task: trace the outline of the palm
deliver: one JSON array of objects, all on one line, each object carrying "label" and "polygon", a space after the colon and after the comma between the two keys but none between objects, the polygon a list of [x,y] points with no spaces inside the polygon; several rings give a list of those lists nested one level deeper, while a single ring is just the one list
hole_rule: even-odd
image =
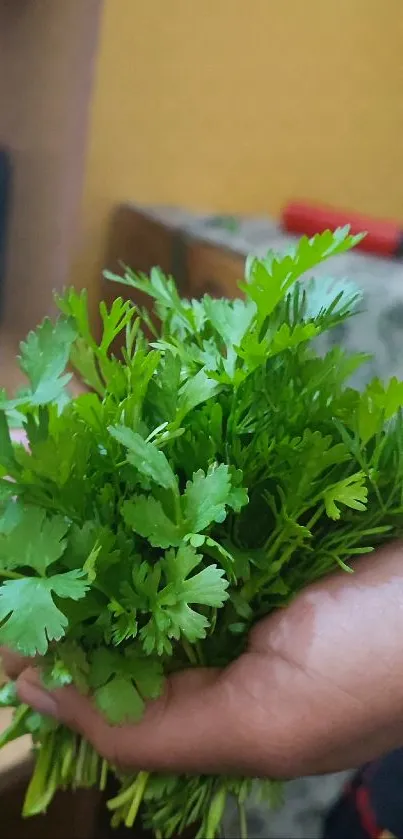
[{"label": "palm", "polygon": [[[401,641],[403,626],[403,569],[400,546],[390,546],[377,554],[359,561],[354,576],[339,573],[307,589],[290,607],[259,623],[252,632],[247,652],[225,670],[193,670],[172,676],[162,699],[149,704],[143,721],[135,726],[110,727],[97,713],[88,699],[69,687],[56,695],[56,712],[62,722],[81,732],[110,760],[133,768],[197,772],[227,772],[276,777],[285,777],[344,769],[356,765],[403,743],[403,684],[401,678]],[[6,653],[5,664],[10,675],[19,675],[19,691],[22,699],[40,709],[37,676],[19,659]]]}]

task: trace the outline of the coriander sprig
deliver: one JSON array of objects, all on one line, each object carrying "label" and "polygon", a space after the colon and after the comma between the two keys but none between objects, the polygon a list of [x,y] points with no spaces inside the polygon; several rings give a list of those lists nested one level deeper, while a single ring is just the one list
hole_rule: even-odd
[{"label": "coriander sprig", "polygon": [[[13,400],[0,394],[0,642],[25,655],[40,656],[41,675],[49,689],[71,683],[92,698],[112,724],[139,720],[147,700],[161,695],[166,675],[188,666],[226,666],[244,649],[249,629],[257,619],[294,598],[302,588],[335,568],[351,571],[350,559],[403,532],[403,383],[374,381],[361,393],[350,387],[349,378],[368,356],[347,354],[338,345],[321,355],[316,340],[354,314],[361,296],[352,284],[310,279],[309,270],[355,245],[359,240],[345,228],[301,240],[289,254],[248,258],[240,300],[181,300],[173,280],[155,267],[148,278],[126,269],[122,277],[108,274],[108,279],[149,295],[157,318],[118,297],[110,308],[100,303],[101,335],[99,342],[91,331],[86,292],[70,289],[56,300],[61,314],[54,323],[47,319],[21,345],[20,365],[29,383]],[[124,776],[104,762],[85,741],[20,705],[9,686],[0,693],[0,703],[15,706],[15,719],[0,744],[30,731],[38,755],[24,810],[27,815],[45,810],[58,787],[105,786],[107,771],[115,772],[122,789],[109,804],[113,823],[132,824],[139,810],[158,836],[169,837],[198,822],[200,837],[217,835],[228,795],[237,796],[245,833],[244,804],[251,782],[243,779],[147,775]],[[88,386],[88,391],[70,399],[67,391],[73,368]],[[12,442],[9,428],[15,423],[26,431],[29,450]],[[272,798],[278,787],[268,781],[261,789]],[[113,352],[117,338],[122,350]]]}]

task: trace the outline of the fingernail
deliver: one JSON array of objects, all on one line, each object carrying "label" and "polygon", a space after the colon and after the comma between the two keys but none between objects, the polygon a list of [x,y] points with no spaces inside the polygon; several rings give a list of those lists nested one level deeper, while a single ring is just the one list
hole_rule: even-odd
[{"label": "fingernail", "polygon": [[20,697],[25,703],[46,716],[57,718],[58,716],[58,706],[56,701],[52,695],[37,685],[24,680],[19,683],[19,693]]}]

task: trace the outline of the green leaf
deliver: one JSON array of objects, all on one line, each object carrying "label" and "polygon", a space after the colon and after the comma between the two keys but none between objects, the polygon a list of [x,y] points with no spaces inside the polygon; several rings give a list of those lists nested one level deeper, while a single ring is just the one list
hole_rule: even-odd
[{"label": "green leaf", "polygon": [[121,425],[107,429],[114,439],[115,439],[128,450],[127,460],[137,469],[139,473],[149,478],[158,485],[166,489],[171,489],[175,490],[177,487],[177,479],[171,468],[165,454],[156,447],[153,443],[145,441],[140,435],[129,428]]},{"label": "green leaf", "polygon": [[128,653],[128,661],[133,680],[141,696],[146,699],[157,699],[161,694],[163,689],[164,681],[162,665],[160,661],[146,657],[141,658],[137,655],[130,656]]},{"label": "green leaf", "polygon": [[202,557],[190,544],[182,543],[177,552],[172,550],[167,552],[161,564],[165,576],[168,583],[175,592],[176,598],[180,601],[184,600],[188,603],[204,605],[220,608],[228,597],[227,591],[228,583],[224,576],[224,571],[213,564],[191,577],[189,575],[191,571],[200,564]]},{"label": "green leaf", "polygon": [[186,601],[180,601],[173,606],[166,609],[166,612],[170,619],[169,637],[179,640],[182,634],[191,644],[203,639],[207,636],[207,630],[209,626],[209,622],[205,616],[197,612],[191,608]]},{"label": "green leaf", "polygon": [[184,580],[181,589],[182,597],[189,603],[204,605],[216,608],[220,608],[228,597],[227,590],[228,586],[228,582],[224,577],[224,571],[213,564],[199,572],[199,573],[188,579]]},{"label": "green leaf", "polygon": [[73,569],[73,570],[60,574],[51,577],[46,580],[54,594],[61,598],[66,598],[76,601],[84,597],[89,587],[83,571],[79,569]]},{"label": "green leaf", "polygon": [[17,739],[27,734],[28,730],[27,724],[29,711],[28,707],[24,704],[18,707],[14,712],[12,721],[8,727],[1,732],[0,739],[0,749]]},{"label": "green leaf", "polygon": [[97,345],[92,335],[89,321],[88,306],[88,298],[87,291],[84,289],[78,292],[72,287],[65,291],[63,295],[55,294],[55,301],[59,309],[69,321],[73,321],[77,335],[81,337],[88,346],[95,350]]},{"label": "green leaf", "polygon": [[[376,435],[382,432],[386,423],[394,417],[403,406],[403,384],[394,377],[386,385],[378,379],[372,380],[362,394],[353,393],[353,417],[355,421],[352,426],[356,425],[360,440],[365,445]],[[347,413],[346,421],[351,425],[351,409]]]},{"label": "green leaf", "polygon": [[209,624],[208,618],[191,608],[191,603],[220,609],[228,597],[228,582],[225,578],[223,570],[214,565],[209,566],[193,576],[189,576],[192,570],[200,564],[202,558],[190,544],[182,543],[178,551],[168,551],[161,563],[161,569],[167,586],[158,593],[156,600],[156,607],[148,624],[142,629],[140,634],[143,639],[145,651],[151,653],[155,651],[160,655],[170,649],[170,639],[179,640],[182,635],[191,643],[205,637]]},{"label": "green leaf", "polygon": [[83,580],[78,578],[78,572],[69,572],[47,579],[34,577],[5,581],[0,588],[0,643],[25,656],[44,655],[50,642],[60,640],[64,635],[69,621],[54,603],[52,592],[61,598],[79,599],[85,596],[88,586]]},{"label": "green leaf", "polygon": [[213,299],[209,296],[205,296],[202,302],[206,316],[224,342],[227,347],[236,346],[240,343],[245,333],[249,327],[256,311],[255,305],[250,301],[239,300],[231,301],[223,299]]},{"label": "green leaf", "polygon": [[223,522],[226,516],[226,507],[230,502],[232,490],[231,479],[228,466],[222,464],[209,467],[206,475],[201,469],[194,474],[192,481],[188,481],[183,498],[183,509],[189,532],[196,533],[205,529],[213,522]]},{"label": "green leaf", "polygon": [[72,345],[76,337],[76,331],[71,321],[61,317],[54,324],[46,318],[36,331],[31,332],[21,346],[20,367],[27,376],[30,382],[32,391],[30,398],[31,404],[42,405],[59,400],[72,375],[65,373]]},{"label": "green leaf", "polygon": [[165,276],[161,270],[156,267],[151,270],[149,277],[141,273],[137,274],[126,266],[124,276],[119,276],[109,271],[104,271],[104,277],[110,281],[119,283],[135,289],[151,297],[156,301],[158,314],[164,322],[168,315],[174,315],[182,327],[188,331],[191,327],[191,319],[184,303],[179,296],[174,280],[170,277]]},{"label": "green leaf", "polygon": [[99,555],[102,549],[102,545],[101,544],[94,545],[84,563],[83,567],[83,571],[87,577],[88,581],[92,583],[96,580],[97,572],[97,563]]},{"label": "green leaf", "polygon": [[[125,656],[102,647],[94,652],[91,663],[90,683],[95,690],[95,696],[98,706],[108,717],[111,722],[136,721],[140,718],[144,707],[144,699],[157,697],[161,693],[163,681],[161,663],[155,659],[142,657],[132,652]],[[121,697],[116,700],[116,693],[121,686]],[[115,706],[111,707],[115,699]]]},{"label": "green leaf", "polygon": [[303,283],[303,288],[305,295],[305,316],[309,318],[319,319],[324,316],[328,316],[334,313],[342,316],[344,312],[354,312],[358,303],[362,300],[363,294],[361,289],[354,283],[350,280],[334,280],[330,278],[311,278]]},{"label": "green leaf", "polygon": [[60,559],[65,549],[65,539],[70,525],[60,516],[47,517],[46,511],[37,507],[28,507],[23,510],[19,508],[15,510],[18,517],[15,525],[9,533],[0,535],[0,566],[7,569],[29,567],[44,576],[47,568]]},{"label": "green leaf", "polygon": [[125,301],[121,298],[116,298],[113,302],[109,310],[103,301],[101,301],[99,308],[103,326],[103,332],[101,342],[99,346],[99,352],[106,357],[107,353],[116,337],[129,325],[136,311],[131,301]]},{"label": "green leaf", "polygon": [[19,702],[16,686],[16,683],[12,681],[8,681],[0,687],[0,708],[9,707],[14,707],[18,706]]},{"label": "green leaf", "polygon": [[74,641],[71,642],[64,642],[59,649],[59,655],[64,667],[70,675],[73,683],[83,695],[88,692],[88,686],[89,664],[87,656],[83,649]]},{"label": "green leaf", "polygon": [[4,411],[0,409],[0,464],[7,468],[15,468],[16,464],[13,445],[11,439],[9,428],[6,415]]},{"label": "green leaf", "polygon": [[125,523],[141,536],[149,541],[153,547],[167,548],[171,546],[179,545],[181,538],[181,529],[166,515],[160,502],[151,496],[135,495],[132,500],[124,503],[122,507],[122,513]]},{"label": "green leaf", "polygon": [[258,322],[262,323],[274,310],[297,280],[310,270],[332,256],[345,252],[355,246],[364,237],[360,235],[354,236],[349,235],[349,226],[338,229],[334,232],[328,230],[309,239],[303,236],[294,248],[287,254],[283,256],[270,252],[264,260],[253,256],[247,261],[246,270],[247,282],[240,285],[241,289],[245,292],[246,296],[255,302],[258,312]]},{"label": "green leaf", "polygon": [[70,354],[70,359],[71,363],[80,376],[84,383],[86,384],[102,397],[105,393],[106,389],[105,385],[100,375],[96,360],[96,354],[92,346],[89,346],[83,338],[78,338],[72,346]]},{"label": "green leaf", "polygon": [[182,421],[185,416],[196,407],[210,399],[218,393],[220,386],[218,382],[210,378],[203,368],[197,374],[187,380],[181,388],[179,392],[177,407],[179,421]]},{"label": "green leaf", "polygon": [[96,690],[94,695],[97,707],[107,718],[112,724],[135,723],[141,719],[144,709],[144,702],[140,695],[130,680],[121,676],[116,676]]},{"label": "green leaf", "polygon": [[365,484],[366,478],[364,472],[359,472],[350,476],[327,488],[324,493],[324,497],[326,512],[329,517],[335,520],[339,520],[341,513],[338,504],[342,504],[352,509],[359,511],[364,511],[366,507],[368,496],[368,491]]}]

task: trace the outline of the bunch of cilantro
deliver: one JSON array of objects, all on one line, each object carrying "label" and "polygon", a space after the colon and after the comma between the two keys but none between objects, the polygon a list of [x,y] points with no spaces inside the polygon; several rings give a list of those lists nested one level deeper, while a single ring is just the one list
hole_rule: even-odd
[{"label": "bunch of cilantro", "polygon": [[[26,656],[40,656],[43,681],[49,688],[72,683],[88,694],[113,724],[140,719],[146,701],[161,694],[166,673],[200,663],[222,667],[243,650],[251,624],[277,607],[284,606],[303,587],[338,566],[349,571],[348,560],[403,532],[403,384],[394,379],[385,386],[376,379],[361,393],[349,387],[349,377],[367,358],[362,355],[348,356],[337,346],[321,356],[316,350],[318,336],[339,325],[355,311],[359,296],[348,288],[300,278],[327,258],[345,252],[358,241],[346,228],[301,240],[292,253],[248,259],[242,299],[180,300],[173,280],[155,269],[149,278],[126,271],[123,277],[108,276],[152,297],[157,318],[118,297],[109,309],[101,303],[102,336],[97,342],[89,326],[86,294],[71,290],[56,300],[62,315],[53,323],[47,319],[21,346],[20,365],[30,384],[14,400],[0,394],[0,643]],[[121,792],[109,804],[114,822],[132,825],[141,803],[144,822],[160,837],[170,837],[197,823],[202,837],[217,836],[228,793],[237,796],[241,810],[251,782],[220,777],[124,776],[112,767],[121,783]],[[25,803],[25,814],[42,812],[60,787],[104,786],[109,768],[85,741],[19,703],[12,683],[1,690],[0,703],[15,706],[14,719],[0,743],[31,732],[37,759]],[[72,367],[87,385],[89,391],[71,399],[66,396]],[[12,442],[10,428],[17,424],[25,430],[30,450]],[[261,789],[273,796],[277,789],[268,782]],[[113,354],[118,335],[124,348]]]}]

